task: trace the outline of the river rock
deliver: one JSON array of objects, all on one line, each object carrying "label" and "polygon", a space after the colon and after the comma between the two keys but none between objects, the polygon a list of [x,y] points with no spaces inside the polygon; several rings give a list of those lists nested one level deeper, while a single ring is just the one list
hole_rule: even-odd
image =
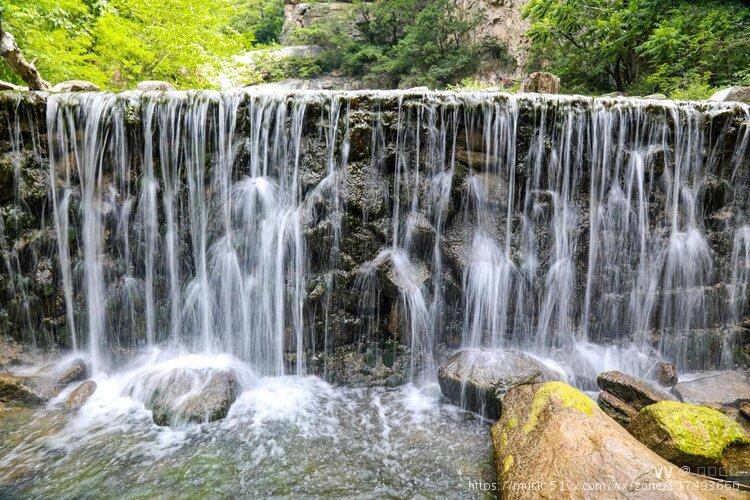
[{"label": "river rock", "polygon": [[147,91],[171,91],[176,89],[171,83],[165,81],[151,80],[146,80],[148,81],[143,81],[137,84],[136,89],[138,91],[146,92]]},{"label": "river rock", "polygon": [[[653,498],[656,491],[659,498],[718,498],[716,483],[690,474],[671,464],[646,447],[600,410],[587,395],[561,382],[548,382],[543,384],[525,385],[513,388],[504,396],[502,417],[491,429],[494,451],[494,460],[499,482],[498,486],[504,499],[554,498]],[[742,494],[730,489],[719,491],[723,498],[740,498]]]},{"label": "river rock", "polygon": [[668,387],[674,386],[678,381],[678,373],[675,365],[667,362],[657,362],[655,368],[656,380],[662,385]]},{"label": "river rock", "polygon": [[615,370],[601,373],[597,378],[597,383],[601,390],[608,392],[638,411],[644,407],[657,402],[665,400],[675,400],[673,396],[666,392],[653,386],[644,380],[639,378],[628,375]]},{"label": "river rock", "polygon": [[83,360],[79,359],[76,359],[59,373],[56,378],[56,385],[61,388],[66,386],[73,382],[84,380],[87,375],[87,367]]},{"label": "river rock", "polygon": [[53,92],[77,92],[100,91],[100,87],[93,83],[88,81],[82,80],[72,80],[59,83],[53,86],[51,90]]},{"label": "river rock", "polygon": [[553,74],[548,72],[533,72],[523,82],[521,88],[522,92],[532,92],[539,93],[556,94],[560,92],[560,78]]},{"label": "river rock", "polygon": [[597,398],[597,404],[604,412],[620,424],[626,427],[630,422],[630,421],[638,415],[638,411],[626,403],[610,393],[606,391],[601,391]]},{"label": "river rock", "polygon": [[[750,437],[737,422],[728,416],[712,408],[673,401],[663,401],[643,408],[627,428],[636,438],[662,457],[679,466],[688,467],[693,471],[703,473],[723,467],[734,468],[723,460],[725,453],[730,448],[743,448],[747,451],[750,444]],[[737,456],[736,449],[733,455]]]},{"label": "river rock", "polygon": [[674,386],[673,390],[682,401],[687,403],[732,406],[737,407],[743,402],[750,402],[750,385],[746,376],[738,372],[729,371],[679,383]]},{"label": "river rock", "polygon": [[535,358],[523,352],[512,350],[474,349],[464,349],[453,354],[439,370],[438,379],[443,395],[452,402],[469,410],[483,415],[491,419],[497,419],[501,412],[501,401],[506,392],[514,386],[537,383],[555,379],[555,374],[543,365]]},{"label": "river rock", "polygon": [[83,406],[92,394],[96,391],[97,385],[93,380],[87,380],[78,385],[70,394],[64,403],[65,407],[70,410],[76,410]]},{"label": "river rock", "polygon": [[159,384],[146,402],[146,406],[152,410],[153,419],[156,424],[162,426],[179,426],[186,423],[198,423],[211,422],[225,417],[231,405],[238,397],[240,384],[234,372],[226,370],[174,370],[169,376],[161,378]]},{"label": "river rock", "polygon": [[8,373],[0,373],[0,402],[5,403],[32,405],[38,405],[43,404],[46,400],[37,391],[36,385],[32,379],[27,377],[18,376]]},{"label": "river rock", "polygon": [[750,103],[750,86],[732,86],[716,92],[708,99],[711,101],[718,101],[722,102],[727,101],[733,101],[746,103]]}]

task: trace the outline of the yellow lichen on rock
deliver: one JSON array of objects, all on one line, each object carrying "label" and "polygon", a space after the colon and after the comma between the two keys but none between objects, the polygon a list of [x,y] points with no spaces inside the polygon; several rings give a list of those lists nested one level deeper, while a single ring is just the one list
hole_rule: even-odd
[{"label": "yellow lichen on rock", "polygon": [[578,390],[562,382],[556,381],[543,383],[535,394],[528,420],[523,428],[523,433],[529,433],[536,425],[540,413],[548,403],[551,397],[555,397],[566,407],[575,409],[590,416],[596,404],[593,400]]}]

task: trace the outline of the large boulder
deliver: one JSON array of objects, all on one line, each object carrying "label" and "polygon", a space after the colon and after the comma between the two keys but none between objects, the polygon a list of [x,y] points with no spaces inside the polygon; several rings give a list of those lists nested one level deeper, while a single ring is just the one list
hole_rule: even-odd
[{"label": "large boulder", "polygon": [[91,82],[83,80],[71,80],[69,81],[65,81],[57,84],[52,87],[51,91],[60,93],[67,92],[83,92],[98,91],[101,89],[97,85]]},{"label": "large boulder", "polygon": [[748,103],[750,103],[750,86],[732,86],[716,92],[708,99],[711,101],[717,101],[721,102],[730,101]]},{"label": "large boulder", "polygon": [[512,350],[474,349],[464,349],[453,354],[439,370],[438,379],[443,395],[452,402],[469,410],[483,415],[491,419],[497,419],[501,412],[501,400],[508,390],[518,385],[539,383],[557,378],[555,373],[548,369],[535,358],[523,352]]},{"label": "large boulder", "polygon": [[543,384],[525,385],[513,388],[504,396],[502,417],[491,429],[499,488],[504,499],[531,498],[652,498],[657,491],[660,498],[741,498],[741,494],[729,487],[690,474],[671,464],[646,447],[600,410],[587,395],[561,382],[548,382]]},{"label": "large boulder", "polygon": [[210,422],[224,418],[232,404],[238,396],[240,385],[234,372],[230,370],[210,369],[195,370],[189,369],[176,369],[165,375],[161,374],[152,380],[153,384],[145,394],[145,406],[152,410],[153,421],[158,425],[176,427],[189,423],[201,423]]},{"label": "large boulder", "polygon": [[609,393],[631,406],[638,412],[644,407],[665,400],[675,400],[674,396],[654,386],[642,379],[628,375],[616,370],[600,373],[597,379],[597,383],[601,390]]},{"label": "large boulder", "polygon": [[746,376],[738,372],[723,372],[692,380],[678,383],[672,388],[681,401],[688,403],[739,407],[742,402],[750,402],[750,384]]},{"label": "large boulder", "polygon": [[712,408],[673,401],[663,401],[643,408],[630,423],[628,430],[639,440],[662,457],[679,466],[687,467],[694,471],[702,473],[712,470],[718,470],[724,466],[724,454],[730,447],[741,447],[747,449],[750,442],[750,438],[742,427],[731,418]]},{"label": "large boulder", "polygon": [[522,92],[528,92],[552,94],[556,94],[560,92],[560,78],[553,74],[548,72],[533,72],[522,83],[521,88]]},{"label": "large boulder", "polygon": [[67,398],[64,403],[65,407],[69,410],[76,410],[83,406],[90,397],[96,391],[97,385],[93,380],[87,380],[78,385]]},{"label": "large boulder", "polygon": [[43,404],[46,400],[39,392],[36,384],[33,379],[28,377],[18,376],[8,373],[0,373],[0,402],[5,403],[31,405],[31,406]]}]

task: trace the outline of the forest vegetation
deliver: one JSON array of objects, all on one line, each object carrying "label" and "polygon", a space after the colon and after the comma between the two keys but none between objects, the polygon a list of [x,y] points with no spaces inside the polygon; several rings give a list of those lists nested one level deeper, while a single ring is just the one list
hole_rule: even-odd
[{"label": "forest vegetation", "polygon": [[[453,0],[397,0],[355,1],[347,22],[335,18],[292,31],[285,43],[317,45],[324,49],[319,54],[280,61],[272,58],[253,68],[244,67],[232,56],[278,45],[284,19],[283,0],[160,0],[4,0],[0,12],[3,27],[14,35],[19,46],[49,82],[83,78],[111,90],[131,88],[141,80],[167,80],[179,88],[217,88],[223,75],[231,74],[244,85],[295,77],[313,77],[330,74],[357,77],[370,87],[393,88],[425,85],[434,88],[482,86],[476,75],[478,67],[492,66],[509,70],[514,64],[501,42],[477,34],[486,14],[481,10],[462,11]],[[750,83],[750,4],[737,0],[695,2],[683,0],[529,0],[522,13],[530,23],[529,61],[524,71],[549,70],[562,78],[563,91],[595,94],[615,91],[641,95],[660,92],[676,98],[704,98],[721,86]],[[0,80],[21,83],[5,63],[0,64]]]}]

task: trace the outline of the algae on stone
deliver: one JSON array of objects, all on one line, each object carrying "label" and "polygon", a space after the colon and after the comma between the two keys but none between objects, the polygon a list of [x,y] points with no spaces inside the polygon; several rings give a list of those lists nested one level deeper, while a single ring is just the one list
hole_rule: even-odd
[{"label": "algae on stone", "polygon": [[720,466],[723,454],[728,447],[735,445],[745,445],[750,443],[750,438],[739,424],[726,415],[712,408],[673,401],[663,401],[643,408],[628,428],[633,435],[661,456],[678,465],[692,467],[701,467]]}]

